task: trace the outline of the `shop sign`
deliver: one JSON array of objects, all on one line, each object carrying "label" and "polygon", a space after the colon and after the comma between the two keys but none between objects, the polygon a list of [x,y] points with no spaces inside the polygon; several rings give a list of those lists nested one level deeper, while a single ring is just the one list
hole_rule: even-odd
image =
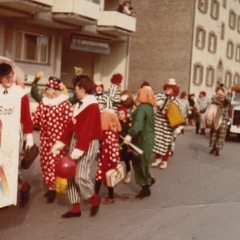
[{"label": "shop sign", "polygon": [[70,49],[83,51],[99,53],[106,54],[110,54],[110,41],[106,39],[92,37],[79,35],[72,35],[71,38],[71,42]]}]

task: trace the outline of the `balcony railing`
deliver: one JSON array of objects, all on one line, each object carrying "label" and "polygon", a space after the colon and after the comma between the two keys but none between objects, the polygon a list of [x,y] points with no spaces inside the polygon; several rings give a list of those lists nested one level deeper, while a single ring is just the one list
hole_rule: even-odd
[{"label": "balcony railing", "polygon": [[60,20],[60,21],[72,24],[81,25],[95,24],[99,17],[100,9],[100,5],[86,0],[55,0],[55,1],[54,5],[52,9],[52,13],[54,14],[54,18]]},{"label": "balcony railing", "polygon": [[27,14],[36,12],[46,12],[51,10],[51,8],[54,4],[54,0],[33,0],[35,1],[27,0],[29,1],[23,0],[0,0],[0,14],[1,12],[1,11],[4,7],[11,11],[12,10],[18,12],[26,12]]},{"label": "balcony railing", "polygon": [[136,18],[133,17],[116,11],[102,11],[101,10],[99,19],[97,23],[98,29],[103,32],[109,32],[110,34],[114,34],[114,31],[116,35],[130,35],[136,31]]}]

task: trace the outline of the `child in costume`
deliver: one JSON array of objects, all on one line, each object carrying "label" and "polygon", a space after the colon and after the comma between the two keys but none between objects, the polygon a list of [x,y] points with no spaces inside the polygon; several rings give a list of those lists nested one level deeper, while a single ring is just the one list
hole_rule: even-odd
[{"label": "child in costume", "polygon": [[[99,194],[102,182],[106,185],[106,175],[107,171],[111,170],[116,168],[120,160],[119,152],[118,133],[122,129],[116,114],[112,109],[106,109],[101,113],[102,135],[102,140],[100,149],[101,149],[100,155],[98,161],[98,168],[95,175],[95,194]],[[110,204],[115,202],[114,194],[114,190],[112,187],[108,187],[108,196],[102,204]]]},{"label": "child in costume", "polygon": [[125,162],[126,170],[126,177],[124,181],[124,183],[130,183],[131,179],[131,167],[130,162],[132,158],[132,152],[126,144],[123,144],[123,140],[122,137],[124,138],[127,134],[128,130],[131,126],[131,123],[129,118],[128,117],[128,113],[127,109],[123,106],[119,106],[118,109],[118,115],[119,121],[121,125],[122,130],[121,131],[119,134],[120,153],[120,159]]}]

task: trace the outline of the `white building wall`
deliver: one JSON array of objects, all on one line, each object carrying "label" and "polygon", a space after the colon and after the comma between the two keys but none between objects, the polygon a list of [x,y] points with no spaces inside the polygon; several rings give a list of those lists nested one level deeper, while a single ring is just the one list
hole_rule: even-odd
[{"label": "white building wall", "polygon": [[102,81],[106,90],[108,89],[111,83],[110,81],[113,74],[117,72],[117,73],[121,73],[123,76],[123,81],[121,85],[122,86],[122,90],[124,90],[125,83],[127,75],[127,66],[126,68],[127,63],[127,59],[128,51],[127,46],[127,41],[125,42],[115,42],[111,44],[111,53],[107,55],[103,55],[101,59],[103,61],[101,81]]},{"label": "white building wall", "polygon": [[[211,97],[216,87],[217,83],[217,67],[220,60],[222,60],[223,66],[223,75],[222,79],[224,84],[225,77],[225,73],[228,69],[232,74],[232,83],[235,72],[240,73],[240,63],[235,60],[236,46],[237,43],[240,43],[240,35],[237,29],[237,22],[234,30],[229,28],[229,10],[231,9],[235,11],[238,17],[240,14],[240,5],[239,1],[227,1],[227,5],[225,9],[223,6],[223,1],[219,1],[219,13],[217,21],[210,16],[211,6],[211,0],[208,1],[208,9],[206,13],[200,12],[198,8],[198,0],[196,0],[195,9],[195,18],[193,34],[193,43],[191,68],[190,81],[190,93],[194,93],[198,95],[199,91],[206,91],[207,96]],[[196,32],[197,26],[203,27],[206,31],[205,41],[205,45],[204,49],[198,49],[195,44],[196,42]],[[194,75],[194,63],[201,63],[203,66],[203,79],[202,84],[198,86],[193,83]],[[210,32],[214,32],[217,36],[217,48],[216,52],[212,54],[208,50],[208,38]],[[215,74],[214,83],[212,87],[206,86],[206,71],[208,66],[213,66],[215,70]],[[234,44],[234,55],[232,59],[228,59],[226,55],[227,49],[227,44],[228,40],[232,40]],[[222,23],[225,23],[225,27],[224,40],[221,39],[221,27]]]}]

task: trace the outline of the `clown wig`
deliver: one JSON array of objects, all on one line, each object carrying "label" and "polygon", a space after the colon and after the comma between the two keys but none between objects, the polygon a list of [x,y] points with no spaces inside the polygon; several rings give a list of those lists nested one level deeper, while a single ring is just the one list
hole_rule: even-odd
[{"label": "clown wig", "polygon": [[101,119],[102,131],[111,130],[119,132],[121,131],[121,126],[118,118],[114,110],[110,109],[104,109],[101,115]]},{"label": "clown wig", "polygon": [[146,86],[142,88],[141,87],[137,94],[135,98],[135,102],[146,103],[148,103],[153,106],[157,106],[156,98],[155,97],[154,93],[151,88],[151,87]]},{"label": "clown wig", "polygon": [[171,84],[167,83],[163,85],[163,90],[165,91],[169,88],[170,88],[174,91],[173,92],[172,96],[178,96],[179,92],[179,87],[175,84]]}]

